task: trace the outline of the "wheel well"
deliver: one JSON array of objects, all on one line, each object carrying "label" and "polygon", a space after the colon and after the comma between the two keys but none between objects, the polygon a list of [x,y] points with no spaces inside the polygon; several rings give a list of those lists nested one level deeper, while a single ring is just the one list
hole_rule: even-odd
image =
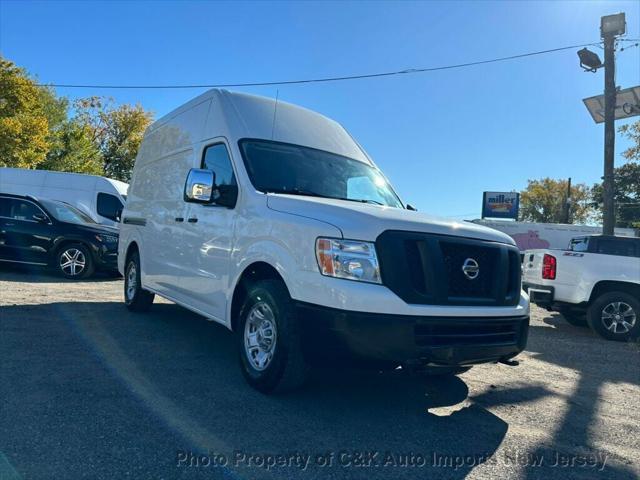
[{"label": "wheel well", "polygon": [[596,284],[593,289],[590,298],[590,302],[594,301],[597,298],[604,293],[614,291],[620,291],[628,293],[637,297],[640,297],[640,284],[630,283],[631,282],[608,281],[601,281]]},{"label": "wheel well", "polygon": [[125,269],[126,267],[126,263],[128,260],[130,256],[134,251],[139,253],[139,249],[137,243],[134,241],[129,244],[125,257]]},{"label": "wheel well", "polygon": [[233,331],[235,331],[239,313],[245,296],[250,285],[256,282],[269,279],[277,279],[285,283],[281,276],[273,266],[265,262],[256,262],[245,268],[238,281],[235,288],[232,299],[231,314],[231,326]]}]

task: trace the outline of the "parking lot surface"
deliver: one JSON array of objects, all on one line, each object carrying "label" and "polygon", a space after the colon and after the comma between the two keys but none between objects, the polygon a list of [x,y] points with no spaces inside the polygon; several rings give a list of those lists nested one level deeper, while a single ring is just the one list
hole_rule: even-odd
[{"label": "parking lot surface", "polygon": [[159,478],[411,478],[606,478],[613,479],[638,478],[640,450],[640,349],[637,344],[608,343],[585,328],[569,326],[560,316],[533,307],[528,349],[518,357],[520,366],[488,365],[476,367],[459,377],[422,379],[401,372],[316,371],[305,390],[281,396],[263,396],[246,385],[237,366],[232,334],[223,327],[159,298],[149,313],[138,316],[127,311],[122,303],[122,280],[105,277],[75,283],[38,271],[0,267],[0,479]]}]

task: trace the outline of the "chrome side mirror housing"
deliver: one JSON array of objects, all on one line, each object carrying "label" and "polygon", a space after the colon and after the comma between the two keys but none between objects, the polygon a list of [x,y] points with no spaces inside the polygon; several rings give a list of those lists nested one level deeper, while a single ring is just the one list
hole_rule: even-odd
[{"label": "chrome side mirror housing", "polygon": [[190,169],[185,183],[184,194],[184,201],[196,203],[210,203],[214,200],[215,178],[214,172],[210,170],[194,168]]}]

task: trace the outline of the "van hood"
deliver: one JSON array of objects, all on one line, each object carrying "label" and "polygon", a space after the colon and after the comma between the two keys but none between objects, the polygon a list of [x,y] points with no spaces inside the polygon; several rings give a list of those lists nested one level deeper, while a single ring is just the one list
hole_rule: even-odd
[{"label": "van hood", "polygon": [[434,216],[415,211],[363,203],[323,198],[281,194],[267,194],[267,207],[276,211],[307,217],[331,224],[341,230],[344,238],[368,241],[375,241],[378,236],[386,230],[396,230],[456,236],[497,242],[515,245],[513,239],[507,235],[496,230],[469,222],[460,222]]}]

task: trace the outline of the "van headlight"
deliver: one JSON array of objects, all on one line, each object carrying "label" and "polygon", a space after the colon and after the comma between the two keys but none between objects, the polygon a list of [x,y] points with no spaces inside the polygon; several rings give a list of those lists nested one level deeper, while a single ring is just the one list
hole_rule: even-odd
[{"label": "van headlight", "polygon": [[374,244],[370,242],[324,238],[317,238],[316,243],[316,257],[320,271],[323,275],[352,280],[376,283],[381,283],[379,266]]}]

